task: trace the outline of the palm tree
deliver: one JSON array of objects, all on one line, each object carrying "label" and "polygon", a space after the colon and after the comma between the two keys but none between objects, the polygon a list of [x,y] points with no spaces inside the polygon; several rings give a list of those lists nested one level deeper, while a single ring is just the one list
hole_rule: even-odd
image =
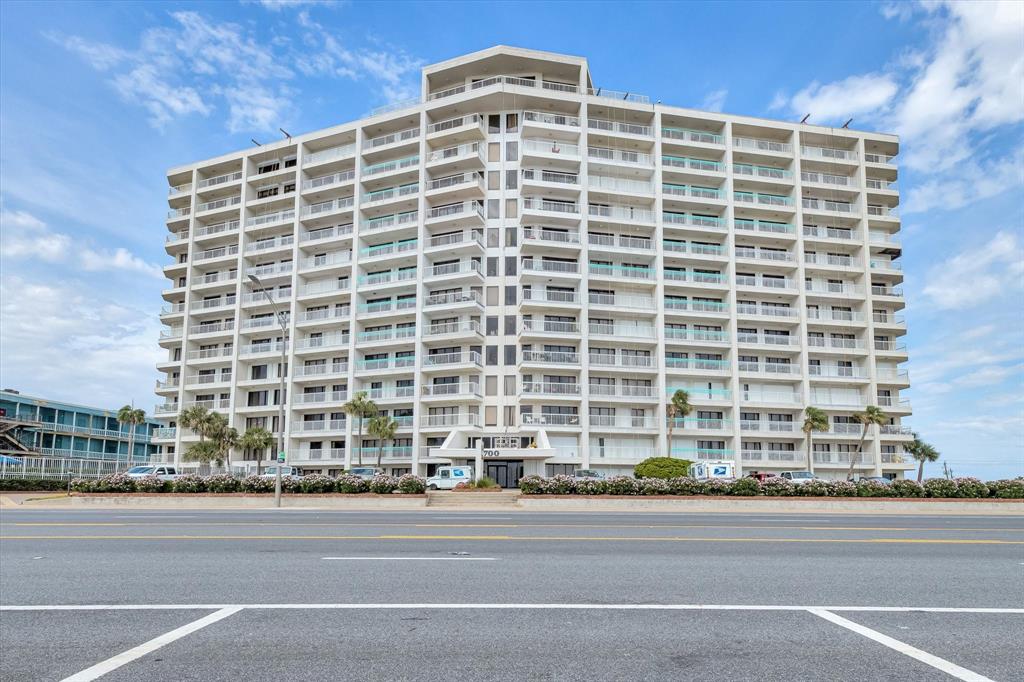
[{"label": "palm tree", "polygon": [[372,418],[368,425],[368,433],[378,439],[378,446],[377,467],[380,468],[385,443],[394,439],[399,426],[399,422],[387,415],[380,415]]},{"label": "palm tree", "polygon": [[128,459],[130,462],[133,456],[136,428],[139,425],[145,424],[146,420],[146,414],[144,410],[134,408],[131,404],[126,404],[117,412],[117,419],[120,424],[129,424]]},{"label": "palm tree", "polygon": [[239,444],[239,438],[236,428],[230,427],[227,417],[215,412],[208,412],[200,424],[194,427],[200,435],[201,441],[189,448],[185,455],[190,459],[206,462],[216,462],[230,468],[230,450]]},{"label": "palm tree", "polygon": [[821,409],[813,407],[807,407],[805,410],[805,419],[801,428],[806,437],[807,455],[807,463],[808,471],[813,473],[812,441],[812,432],[827,432],[829,429],[829,423],[827,414]]},{"label": "palm tree", "polygon": [[358,419],[358,440],[356,449],[358,461],[358,465],[362,466],[361,454],[362,450],[363,430],[363,422],[364,418],[372,417],[376,415],[378,410],[376,404],[368,398],[366,391],[359,391],[352,399],[345,403],[342,407],[343,412]]},{"label": "palm tree", "polygon": [[239,440],[239,446],[246,450],[251,450],[257,452],[257,475],[261,475],[261,460],[267,449],[274,445],[274,438],[272,434],[262,427],[249,427],[242,435]]},{"label": "palm tree", "polygon": [[685,418],[693,412],[694,408],[689,402],[689,396],[686,390],[681,389],[677,389],[672,396],[667,410],[668,418],[668,457],[672,457],[672,437],[676,419],[681,417],[685,426]]},{"label": "palm tree", "polygon": [[941,455],[933,446],[920,439],[919,434],[913,433],[914,440],[910,443],[904,446],[905,450],[919,463],[919,467],[917,477],[917,482],[921,482],[923,475],[923,469],[925,462],[934,462],[938,460]]},{"label": "palm tree", "polygon": [[210,413],[207,408],[200,405],[193,405],[180,412],[178,416],[178,424],[191,430],[200,437],[200,443],[204,440],[205,436],[203,427],[208,418]]},{"label": "palm tree", "polygon": [[853,413],[852,418],[863,426],[862,432],[857,452],[852,454],[850,458],[850,465],[847,474],[847,480],[852,480],[854,467],[859,460],[868,431],[871,425],[882,425],[888,422],[888,417],[878,406],[867,406],[863,412]]}]

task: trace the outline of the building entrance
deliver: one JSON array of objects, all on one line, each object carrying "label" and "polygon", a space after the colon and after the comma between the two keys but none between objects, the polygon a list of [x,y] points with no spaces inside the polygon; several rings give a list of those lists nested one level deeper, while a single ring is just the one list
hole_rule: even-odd
[{"label": "building entrance", "polygon": [[485,475],[496,481],[501,488],[517,488],[519,480],[523,476],[524,464],[522,460],[498,460],[496,461],[485,461]]}]

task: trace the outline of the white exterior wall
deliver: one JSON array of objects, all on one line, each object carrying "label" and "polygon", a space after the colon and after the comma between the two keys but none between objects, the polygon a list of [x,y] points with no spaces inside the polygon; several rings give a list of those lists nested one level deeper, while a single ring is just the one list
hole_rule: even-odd
[{"label": "white exterior wall", "polygon": [[[359,121],[170,170],[170,208],[189,211],[168,218],[170,233],[189,232],[167,244],[168,254],[189,256],[164,270],[172,280],[185,276],[185,285],[164,291],[167,359],[156,417],[171,424],[180,409],[206,394],[241,433],[250,419],[275,420],[279,346],[245,353],[253,339],[279,338],[278,327],[245,328],[252,316],[271,312],[265,301],[248,301],[247,268],[291,260],[291,271],[259,270],[266,286],[292,285],[278,305],[290,311],[285,435],[291,464],[333,472],[356,463],[354,419],[329,423],[347,399],[381,380],[386,394],[375,398],[381,410],[414,410],[398,435],[412,444],[388,449],[385,466],[422,473],[436,446],[466,450],[472,437],[517,436],[548,443],[554,451],[526,466],[535,471],[541,462],[624,472],[643,457],[667,452],[666,404],[673,388],[685,387],[696,410],[673,434],[674,457],[736,460],[738,470],[806,469],[806,443],[800,429],[806,404],[826,409],[832,421],[878,403],[894,423],[869,434],[858,470],[865,474],[898,473],[910,467],[882,448],[900,451],[911,436],[901,422],[911,411],[898,397],[909,381],[893,369],[908,358],[898,341],[906,326],[893,317],[903,306],[902,296],[882,292],[903,280],[898,267],[883,267],[898,249],[899,220],[894,215],[899,193],[877,184],[896,181],[894,136],[653,105],[641,97],[594,90],[584,59],[499,47],[424,69],[422,101]],[[823,475],[845,476],[849,450],[857,447],[860,430],[842,425],[816,437],[815,471]],[[649,350],[651,367],[595,366],[592,348]],[[651,380],[650,394],[609,399],[591,386],[599,377]],[[539,323],[546,313],[575,317],[578,334],[524,334],[524,315]],[[571,345],[579,362],[535,364],[524,361],[524,346]],[[540,396],[524,394],[526,375],[538,383],[546,375],[572,376],[578,389]],[[648,336],[598,335],[589,323],[592,319],[641,320]],[[450,343],[430,330],[431,322],[447,316],[478,322],[480,333],[458,333]],[[457,201],[479,201],[485,210],[490,199],[498,199],[502,217],[481,216],[471,209],[435,217],[430,209]],[[570,258],[578,263],[576,274],[524,271],[524,258]],[[478,384],[480,394],[425,396],[436,376]],[[545,286],[573,287],[579,304],[541,307],[533,300]],[[347,359],[347,366],[323,381],[297,374],[308,360]],[[479,260],[482,272],[432,276],[432,264],[453,258]],[[431,306],[430,292],[456,287],[480,292],[480,300]],[[528,230],[544,226],[579,234],[579,245],[525,239]],[[166,459],[177,461],[196,437],[179,428],[162,439]],[[366,328],[415,321],[415,335],[396,339],[365,338]],[[395,311],[365,310],[367,300],[414,293],[415,306]],[[411,365],[387,368],[364,362],[368,353],[414,352]],[[650,190],[595,189],[593,177],[650,180]],[[528,198],[574,200],[579,212],[526,210]],[[462,360],[441,370],[429,364],[431,349],[459,346]],[[414,279],[366,282],[366,273],[415,265]],[[721,308],[680,311],[665,296],[721,300]],[[349,304],[349,312],[327,320],[302,320],[310,306]],[[458,172],[482,173],[482,185],[468,182],[431,190],[428,183]],[[786,316],[749,314],[739,301],[789,304]],[[523,183],[528,169],[574,174],[573,182]],[[808,333],[854,335],[844,348],[809,344]],[[684,366],[666,353],[719,354],[722,362]],[[652,276],[637,278],[635,270],[591,268],[591,261],[646,264]],[[305,293],[309,283],[348,275],[348,282],[333,292]],[[367,248],[415,236],[417,248],[386,254]],[[351,261],[337,266],[307,264],[315,254],[348,253]],[[559,139],[557,154],[528,152],[529,139]],[[253,252],[257,238],[293,235],[293,243]],[[525,112],[556,113],[577,120],[527,124]],[[231,368],[229,379],[197,384],[197,371]],[[307,190],[302,184],[345,170],[354,177]],[[419,188],[379,200],[368,192],[416,182]],[[381,228],[371,219],[412,211],[417,218]],[[577,419],[546,417],[540,425],[543,408],[576,407]],[[310,231],[352,224],[339,237],[310,241]],[[260,187],[291,182],[296,190],[259,200]],[[430,237],[462,229],[462,242],[430,247]],[[614,306],[591,305],[588,291],[614,290]],[[318,202],[349,197],[351,206],[309,214]],[[236,298],[219,308],[203,308],[202,300],[213,292]],[[326,387],[321,403],[299,402],[306,386]],[[679,214],[717,217],[713,225],[677,224]],[[765,329],[790,332],[786,345],[763,343]],[[203,284],[205,273],[238,269],[235,279]],[[232,329],[199,332],[201,321],[230,319]],[[434,124],[476,114],[481,122],[433,129]],[[766,373],[768,357],[788,359],[790,371]],[[387,396],[397,380],[413,381],[412,395]],[[596,232],[616,235],[611,250],[588,242]],[[456,408],[460,418],[430,419],[430,408]],[[267,406],[248,406],[251,391],[270,391]],[[201,345],[233,346],[208,358],[196,358]],[[237,196],[237,204],[201,211],[210,200]],[[479,152],[436,154],[458,144],[478,144]],[[345,329],[349,336],[310,347],[310,333],[332,338]],[[820,319],[832,306],[852,309],[841,320]],[[238,229],[203,235],[211,226],[235,219]],[[694,268],[722,273],[711,281],[693,281]],[[693,253],[693,241],[721,245],[714,253]],[[241,171],[241,178],[202,187],[205,180]],[[590,205],[612,206],[613,217],[590,216]],[[415,158],[390,172],[374,172],[382,163]],[[257,173],[261,161],[282,159],[277,171]],[[693,335],[694,325],[721,327],[721,334]],[[763,275],[783,275],[784,288],[765,286]],[[488,132],[488,115],[501,114],[501,132]],[[504,346],[515,345],[517,364],[504,364]],[[236,247],[238,252],[203,258],[213,247]],[[505,335],[505,315],[516,315],[516,335]],[[302,425],[315,414],[325,415],[322,430]],[[487,161],[489,143],[500,144],[500,161]],[[506,160],[506,142],[518,142],[518,159]],[[666,277],[666,268],[686,268],[686,280]],[[268,378],[252,380],[252,367],[266,364]],[[533,423],[523,424],[521,405],[533,405]],[[487,276],[487,258],[498,258],[498,276]],[[498,335],[486,335],[486,320],[498,317]],[[614,408],[615,418],[589,416],[597,408]],[[487,346],[497,346],[497,365],[486,364]],[[506,171],[517,170],[517,188],[506,188]],[[260,216],[276,211],[295,211],[269,223]],[[650,239],[649,249],[628,248],[636,237]],[[516,287],[516,304],[505,305],[506,286]],[[518,130],[506,129],[506,114],[518,115]],[[498,172],[499,189],[488,189],[488,172]],[[516,275],[506,275],[505,258],[516,259]],[[516,395],[505,395],[506,377],[514,377]],[[516,228],[516,246],[506,244],[506,228]],[[686,323],[685,339],[665,326]],[[809,198],[850,204],[824,206],[806,202]],[[827,228],[849,228],[849,237],[838,238]],[[497,305],[486,304],[490,287],[497,287]],[[722,412],[722,420],[700,418],[699,412]],[[489,376],[497,383],[496,395],[485,395]],[[631,221],[614,209],[636,207]],[[497,413],[494,425],[484,423],[489,406]],[[504,213],[509,200],[516,203],[517,218]],[[841,399],[842,389],[857,389],[855,399]],[[758,430],[741,413],[758,413]],[[850,283],[829,292],[828,279]],[[480,87],[448,88],[488,78]],[[332,161],[312,156],[339,149]],[[839,178],[802,177],[802,173],[826,173]],[[811,397],[829,387],[836,398]],[[741,191],[766,195],[743,202]],[[837,361],[853,363],[852,370],[835,370]],[[632,408],[645,409],[642,419],[629,417]],[[315,441],[323,444],[318,458],[309,449]],[[330,395],[334,385],[347,387],[344,395]],[[755,273],[753,286],[738,276]],[[738,331],[757,328],[757,339]],[[332,453],[331,441],[347,444]]]}]

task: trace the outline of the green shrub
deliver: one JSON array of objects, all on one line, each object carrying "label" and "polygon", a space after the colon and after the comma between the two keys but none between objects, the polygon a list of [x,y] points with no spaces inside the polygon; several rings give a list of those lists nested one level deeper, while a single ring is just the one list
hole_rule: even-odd
[{"label": "green shrub", "polygon": [[5,479],[0,479],[0,491],[10,492],[17,491],[63,491],[68,489],[68,481],[53,479],[30,479],[9,478]]},{"label": "green shrub", "polygon": [[275,483],[273,479],[260,477],[255,475],[250,475],[240,481],[239,488],[241,492],[250,493],[268,493],[274,491]]},{"label": "green shrub", "polygon": [[545,491],[549,494],[565,495],[574,493],[575,488],[575,481],[571,476],[565,475],[556,475],[546,480]]},{"label": "green shrub", "polygon": [[600,479],[584,479],[575,482],[575,490],[576,494],[585,495],[603,495],[608,494],[608,484],[606,480]]},{"label": "green shrub", "polygon": [[159,493],[168,492],[171,488],[171,483],[154,475],[150,475],[136,480],[135,488],[137,492],[144,493]]},{"label": "green shrub", "polygon": [[892,491],[891,486],[885,484],[878,481],[868,480],[861,480],[856,483],[856,495],[860,497],[889,497],[894,496]]},{"label": "green shrub", "polygon": [[421,494],[425,492],[426,488],[426,484],[423,478],[410,474],[405,474],[399,478],[397,487],[400,492],[406,494]]},{"label": "green shrub", "polygon": [[735,496],[755,496],[759,495],[761,486],[759,481],[754,478],[747,477],[734,480],[729,487],[728,494]]},{"label": "green shrub", "polygon": [[[241,483],[239,479],[227,474],[218,474],[203,478],[202,484],[206,492],[215,493],[235,493],[240,491]],[[199,492],[197,491],[185,491],[188,492]]]},{"label": "green shrub", "polygon": [[689,467],[692,462],[688,460],[666,457],[652,457],[644,460],[634,467],[634,477],[638,479],[649,478],[667,479],[687,476],[689,472]]},{"label": "green shrub", "polygon": [[129,493],[135,491],[135,479],[121,473],[107,475],[95,480],[91,492],[110,493]]},{"label": "green shrub", "polygon": [[700,494],[712,496],[728,495],[732,482],[721,479],[709,479],[700,482]]},{"label": "green shrub", "polygon": [[341,474],[335,481],[335,490],[340,493],[347,494],[357,494],[369,492],[369,482],[361,477],[350,474]]},{"label": "green shrub", "polygon": [[175,479],[172,483],[172,491],[176,493],[201,493],[207,490],[206,477],[201,476],[194,474],[185,474]]},{"label": "green shrub", "polygon": [[766,496],[793,496],[795,487],[788,479],[776,476],[767,478],[761,484],[761,492]]},{"label": "green shrub", "polygon": [[306,494],[321,494],[334,492],[335,488],[335,480],[331,477],[319,474],[313,474],[300,478],[297,485],[299,492]]},{"label": "green shrub", "polygon": [[638,490],[637,479],[626,476],[614,476],[606,479],[608,494],[613,495],[634,495],[638,494]]},{"label": "green shrub", "polygon": [[826,484],[829,491],[829,496],[836,497],[858,497],[858,489],[855,482],[844,480],[827,480]]},{"label": "green shrub", "polygon": [[891,483],[890,490],[893,497],[908,498],[918,498],[925,497],[925,490],[921,484],[909,479],[896,479]]},{"label": "green shrub", "polygon": [[793,492],[794,496],[819,497],[831,496],[832,491],[831,487],[825,480],[815,479],[803,484],[794,485]]},{"label": "green shrub", "polygon": [[964,498],[985,498],[989,496],[989,488],[985,483],[976,478],[970,477],[962,477],[954,479],[957,486],[957,497]]},{"label": "green shrub", "polygon": [[522,477],[519,481],[519,487],[521,492],[526,495],[543,494],[545,491],[545,479],[538,475],[531,474]]},{"label": "green shrub", "polygon": [[668,480],[669,494],[683,496],[690,496],[699,494],[702,489],[700,482],[693,478],[688,477],[677,477]]},{"label": "green shrub", "polygon": [[639,495],[666,495],[671,494],[671,487],[668,479],[656,478],[644,478],[642,479],[637,479],[637,487]]},{"label": "green shrub", "polygon": [[395,491],[398,485],[398,479],[392,476],[381,474],[377,474],[369,483],[369,491],[376,494],[389,494]]},{"label": "green shrub", "polygon": [[1007,479],[989,482],[988,486],[991,497],[1002,499],[1024,499],[1024,477],[1020,477],[1013,479]]},{"label": "green shrub", "polygon": [[958,496],[957,483],[953,480],[942,478],[932,478],[925,480],[923,486],[927,497],[932,498],[953,498]]}]

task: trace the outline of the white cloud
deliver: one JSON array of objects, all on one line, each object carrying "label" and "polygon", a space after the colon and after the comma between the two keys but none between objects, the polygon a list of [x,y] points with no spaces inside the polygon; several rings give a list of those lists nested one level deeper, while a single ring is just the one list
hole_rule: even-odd
[{"label": "white cloud", "polygon": [[718,112],[722,111],[728,93],[728,89],[720,89],[711,92],[706,95],[700,107],[701,110]]},{"label": "white cloud", "polygon": [[270,11],[274,12],[278,12],[284,9],[290,9],[307,6],[334,6],[338,3],[333,0],[243,0],[243,4],[257,4]]},{"label": "white cloud", "polygon": [[113,250],[97,249],[76,241],[68,234],[53,231],[42,221],[27,212],[2,209],[0,213],[0,240],[4,258],[25,261],[36,259],[49,263],[59,263],[92,272],[103,271],[123,271],[139,273],[163,280],[162,270],[159,266],[146,262],[123,248]]},{"label": "white cloud", "polygon": [[891,1],[883,2],[880,7],[880,13],[887,19],[897,19],[901,21],[906,21],[910,19],[913,13],[913,7],[911,3],[904,0],[897,1]]},{"label": "white cloud", "polygon": [[852,76],[829,84],[812,83],[792,97],[791,106],[794,113],[810,114],[810,122],[844,121],[864,113],[873,112],[887,108],[897,92],[898,87],[893,76],[888,74],[869,74]]},{"label": "white cloud", "polygon": [[903,213],[908,214],[927,211],[935,208],[956,209],[983,199],[999,195],[1011,187],[1018,187],[1024,184],[1024,150],[1018,150],[1003,158],[987,161],[966,160],[957,166],[956,172],[931,178],[907,190],[905,194]]},{"label": "white cloud", "polygon": [[993,298],[1017,296],[1024,287],[1024,250],[1013,232],[999,231],[989,242],[975,249],[963,252],[929,269],[923,293],[935,307],[947,310],[975,308]]},{"label": "white cloud", "polygon": [[139,378],[156,376],[155,365],[163,355],[156,343],[160,325],[155,315],[103,297],[92,288],[76,282],[54,283],[51,279],[44,283],[5,275],[0,284],[3,323],[1,332],[4,351],[0,356],[4,385],[43,396],[101,406],[115,406],[133,400],[142,405],[152,402],[151,387]]},{"label": "white cloud", "polygon": [[[147,29],[140,37],[138,49],[131,50],[78,37],[49,33],[47,37],[76,54],[99,71],[110,74],[110,83],[124,101],[146,108],[152,126],[161,129],[173,121],[192,115],[209,116],[221,109],[229,132],[275,132],[294,116],[299,93],[294,83],[296,71],[308,76],[321,76],[370,81],[388,102],[418,95],[420,61],[397,48],[354,48],[342,45],[332,32],[311,19],[304,9],[294,19],[303,32],[301,47],[292,47],[291,41],[262,37],[257,29],[228,22],[218,22],[194,11],[171,12],[172,25]],[[276,1],[269,0],[259,3],[270,10],[325,3]]]}]

